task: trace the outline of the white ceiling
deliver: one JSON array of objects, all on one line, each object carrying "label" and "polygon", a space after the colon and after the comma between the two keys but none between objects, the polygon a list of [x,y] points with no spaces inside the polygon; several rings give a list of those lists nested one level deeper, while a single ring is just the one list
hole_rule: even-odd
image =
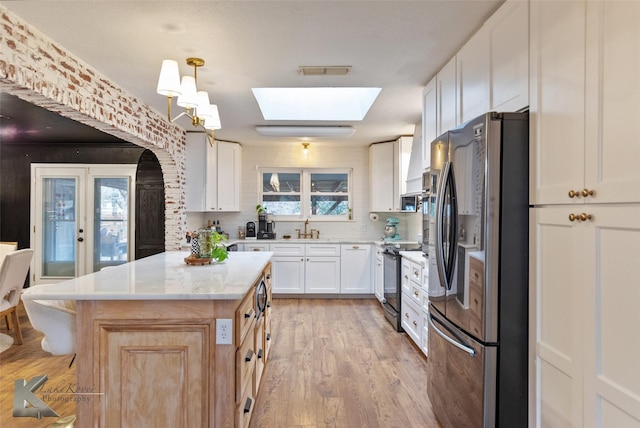
[{"label": "white ceiling", "polygon": [[[258,136],[254,129],[254,125],[353,125],[356,133],[338,144],[363,145],[413,134],[415,123],[420,123],[422,88],[504,0],[342,1],[112,1],[1,1],[2,5],[54,40],[126,90],[165,115],[167,99],[154,92],[162,59],[179,60],[182,75],[193,73],[184,60],[191,56],[201,57],[207,62],[198,72],[198,88],[208,91],[212,102],[218,105],[223,128],[216,132],[216,138],[240,142],[247,145],[299,142],[299,139]],[[383,89],[363,122],[302,122],[264,121],[251,91],[251,87],[297,87],[302,86],[371,86]],[[353,70],[346,76],[300,76],[296,70],[302,65],[350,65]],[[179,122],[186,130],[193,129],[188,122]]]}]

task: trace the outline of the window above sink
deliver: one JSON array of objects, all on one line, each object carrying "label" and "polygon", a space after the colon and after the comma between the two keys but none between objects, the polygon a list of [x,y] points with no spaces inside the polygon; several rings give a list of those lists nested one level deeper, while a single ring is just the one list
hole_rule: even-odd
[{"label": "window above sink", "polygon": [[260,168],[259,173],[259,203],[265,207],[271,218],[280,221],[299,221],[303,219],[316,220],[347,221],[352,219],[351,205],[352,201],[352,188],[351,183],[352,169],[344,168],[334,169],[314,168],[304,169],[282,168]]}]

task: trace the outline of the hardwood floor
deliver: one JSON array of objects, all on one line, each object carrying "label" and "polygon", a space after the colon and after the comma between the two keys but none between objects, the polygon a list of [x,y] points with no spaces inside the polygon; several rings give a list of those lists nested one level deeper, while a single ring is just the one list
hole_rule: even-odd
[{"label": "hardwood floor", "polygon": [[272,330],[274,341],[256,403],[250,428],[277,427],[305,427],[384,428],[439,427],[427,396],[426,359],[404,333],[397,333],[385,319],[377,300],[369,299],[350,300],[342,299],[275,299]]},{"label": "hardwood floor", "polygon": [[[272,331],[274,340],[251,422],[250,428],[318,427],[355,428],[378,428],[440,427],[434,415],[427,396],[426,359],[404,333],[397,333],[384,318],[378,302],[372,299],[276,299],[274,303]],[[20,379],[29,379],[45,374],[49,377],[43,388],[76,388],[75,365],[68,369],[72,356],[52,356],[40,348],[41,334],[32,328],[21,304],[19,309],[24,345],[14,345],[0,355],[0,428],[45,428],[59,418],[47,417],[40,420],[28,417],[13,417],[14,381]],[[44,402],[62,417],[75,414],[75,403],[62,401],[64,396],[58,395]],[[0,332],[10,334],[3,320]]]},{"label": "hardwood floor", "polygon": [[[76,381],[75,364],[69,368],[72,356],[54,356],[42,350],[40,344],[43,335],[32,328],[25,311],[22,302],[19,303],[18,312],[24,341],[22,345],[13,345],[7,350],[0,354],[0,428],[43,428],[66,416],[75,415],[75,402],[68,401],[71,395],[57,394],[42,394],[42,390],[68,392],[68,388],[76,389]],[[13,417],[14,387],[16,380],[23,379],[28,383],[33,377],[47,375],[48,379],[35,395],[58,414],[60,418],[52,417],[44,417],[39,420],[32,417]],[[13,331],[7,331],[6,323],[2,319],[0,332],[13,336]]]}]

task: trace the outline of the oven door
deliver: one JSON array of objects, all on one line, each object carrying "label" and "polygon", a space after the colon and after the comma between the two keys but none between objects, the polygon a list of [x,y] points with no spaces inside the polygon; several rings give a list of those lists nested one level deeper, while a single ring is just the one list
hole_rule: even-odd
[{"label": "oven door", "polygon": [[383,278],[384,296],[384,303],[396,312],[400,311],[399,302],[400,304],[399,295],[400,288],[399,285],[399,271],[398,266],[399,256],[385,251],[383,254],[384,260],[384,274]]}]

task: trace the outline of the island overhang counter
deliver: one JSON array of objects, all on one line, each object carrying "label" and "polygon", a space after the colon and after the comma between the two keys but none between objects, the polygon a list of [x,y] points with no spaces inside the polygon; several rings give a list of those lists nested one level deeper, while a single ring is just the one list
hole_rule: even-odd
[{"label": "island overhang counter", "polygon": [[[224,263],[198,266],[186,265],[184,252],[166,252],[38,289],[38,293],[24,293],[24,300],[76,300],[77,423],[81,426],[104,427],[155,426],[210,427],[242,427],[248,425],[271,343],[271,252],[232,252]],[[258,310],[257,288],[267,304]]]}]

